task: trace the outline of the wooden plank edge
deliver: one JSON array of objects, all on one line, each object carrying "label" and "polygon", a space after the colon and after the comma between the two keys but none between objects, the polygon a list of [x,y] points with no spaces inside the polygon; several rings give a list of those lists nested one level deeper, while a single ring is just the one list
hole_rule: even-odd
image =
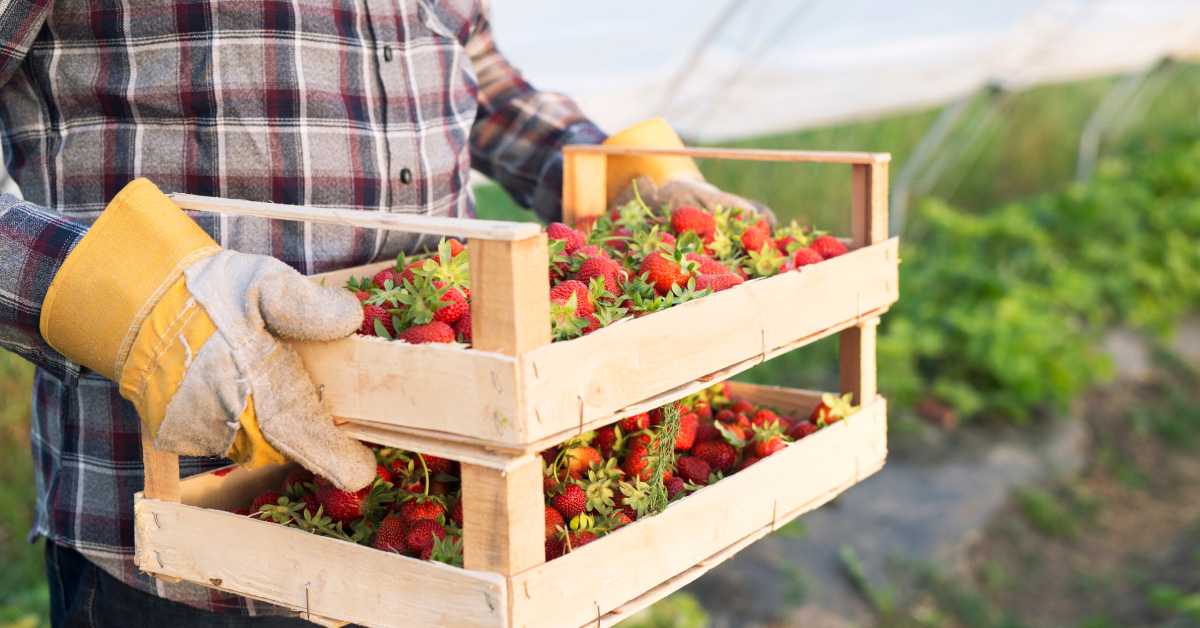
[{"label": "wooden plank edge", "polygon": [[439,217],[395,213],[355,211],[307,206],[281,204],[209,197],[173,192],[167,196],[183,210],[226,214],[303,222],[334,224],[359,228],[378,229],[435,235],[442,235],[500,241],[517,241],[534,237],[542,231],[540,225],[533,223]]},{"label": "wooden plank edge", "polygon": [[810,151],[754,149],[708,148],[666,148],[594,145],[568,145],[563,147],[564,153],[583,154],[596,154],[626,156],[651,155],[736,160],[820,163],[853,164],[877,164],[891,162],[891,153],[824,151]]}]

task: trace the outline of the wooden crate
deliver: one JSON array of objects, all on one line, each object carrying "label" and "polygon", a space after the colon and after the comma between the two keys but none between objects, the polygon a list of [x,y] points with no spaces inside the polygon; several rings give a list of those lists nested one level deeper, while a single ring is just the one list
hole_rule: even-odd
[{"label": "wooden crate", "polygon": [[[328,343],[294,343],[331,413],[350,422],[345,428],[361,438],[408,448],[508,468],[512,460],[578,434],[681,397],[780,354],[841,331],[842,389],[868,401],[874,396],[874,377],[859,378],[860,362],[874,351],[874,322],[898,297],[898,240],[887,238],[887,154],[715,149],[654,149],[571,145],[565,149],[564,211],[567,222],[606,211],[605,173],[609,157],[642,154],[687,155],[698,158],[846,164],[853,168],[852,237],[846,240],[852,252],[835,259],[743,285],[636,320],[625,320],[586,336],[564,342],[550,343],[546,236],[533,224],[445,219],[284,206],[181,195],[172,196],[182,208],[458,236],[468,240],[472,278],[473,348],[456,345],[415,345],[359,336]],[[390,262],[314,276],[327,285],[341,285],[351,275],[369,275]]]},{"label": "wooden crate", "polygon": [[[418,626],[564,628],[611,625],[690,582],[747,545],[807,511],[817,507],[882,467],[886,456],[885,400],[877,397],[853,415],[740,472],[670,505],[664,513],[635,522],[561,558],[507,573],[497,569],[461,569],[392,554],[225,512],[245,505],[259,493],[276,488],[291,467],[271,467],[252,472],[237,469],[223,477],[210,473],[179,482],[177,471],[160,464],[147,466],[147,491],[135,498],[136,558],[140,568],[163,578],[180,579],[290,607],[323,624],[353,623],[385,627]],[[496,477],[469,473],[464,463],[463,487],[469,506],[464,519],[468,566],[478,565],[490,546],[523,543],[542,554],[543,527],[540,474],[525,475],[526,465],[507,475],[514,485],[531,488],[535,507],[499,512],[482,497]],[[804,415],[820,401],[818,393],[733,383],[733,394]],[[517,519],[509,530],[533,532],[481,544],[480,531],[489,535],[501,516]],[[165,457],[151,449],[147,453],[161,463]]]}]

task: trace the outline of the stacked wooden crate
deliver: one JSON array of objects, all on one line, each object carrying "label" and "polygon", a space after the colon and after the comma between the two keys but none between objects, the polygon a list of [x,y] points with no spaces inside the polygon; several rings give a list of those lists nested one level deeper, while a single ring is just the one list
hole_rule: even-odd
[{"label": "stacked wooden crate", "polygon": [[[761,279],[638,319],[627,320],[571,341],[550,343],[546,236],[535,225],[370,214],[176,196],[184,208],[467,237],[472,277],[473,346],[413,345],[360,336],[328,343],[294,343],[330,411],[346,431],[365,440],[458,460],[462,470],[465,570],[395,555],[228,513],[280,482],[288,467],[197,476],[180,482],[177,461],[146,442],[147,486],[136,502],[137,558],[142,569],[162,577],[187,580],[297,609],[318,622],[379,626],[474,626],[560,628],[610,625],[694,579],[754,540],[826,501],[880,468],[886,455],[885,402],[875,390],[875,332],[879,317],[897,298],[898,241],[886,238],[887,154],[696,149],[668,150],[573,146],[566,148],[564,210],[568,222],[605,211],[605,165],[611,155],[667,153],[704,158],[848,164],[852,170],[852,233],[847,254],[794,272]],[[853,392],[859,412],[759,463],[670,505],[666,512],[636,522],[549,563],[545,562],[541,450],[583,433],[693,393],[761,362],[839,332],[841,392]],[[819,393],[733,383],[735,395],[805,415],[821,401]],[[331,286],[389,265],[381,264],[313,277]],[[766,480],[805,477],[794,485]]]}]

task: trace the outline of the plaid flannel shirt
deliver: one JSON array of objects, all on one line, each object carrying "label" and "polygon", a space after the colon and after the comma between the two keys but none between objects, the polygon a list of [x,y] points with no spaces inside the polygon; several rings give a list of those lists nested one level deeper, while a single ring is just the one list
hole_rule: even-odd
[{"label": "plaid flannel shirt", "polygon": [[[42,301],[59,266],[108,202],[127,182],[144,175],[165,191],[360,210],[471,217],[474,200],[467,182],[472,165],[502,184],[517,201],[550,220],[561,210],[561,145],[600,142],[605,136],[564,97],[533,90],[496,50],[481,0],[117,0],[101,3],[78,0],[31,0],[0,4],[0,119],[6,164],[26,198],[0,197],[0,345],[38,364],[33,401],[32,445],[38,490],[37,516],[31,533],[79,550],[111,575],[142,590],[209,610],[227,613],[278,613],[281,609],[193,585],[164,583],[139,572],[133,564],[133,494],[144,486],[137,415],[114,384],[80,368],[42,342],[38,326]],[[422,244],[415,236],[297,222],[197,214],[194,218],[224,248],[273,256],[308,274],[384,259]],[[187,475],[227,464],[224,460],[182,458],[181,473]]]}]

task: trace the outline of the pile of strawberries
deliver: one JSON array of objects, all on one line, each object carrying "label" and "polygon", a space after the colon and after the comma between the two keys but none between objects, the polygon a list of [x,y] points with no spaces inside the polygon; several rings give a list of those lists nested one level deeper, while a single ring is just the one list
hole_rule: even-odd
[{"label": "pile of strawberries", "polygon": [[[689,206],[679,207],[668,214],[656,214],[638,199],[603,216],[584,219],[573,227],[554,222],[546,229],[550,244],[549,271],[552,333],[555,341],[578,337],[627,318],[643,316],[759,278],[793,270],[847,253],[846,247],[834,237],[799,227],[794,221],[789,226],[773,229],[755,214],[738,209],[708,211]],[[367,278],[351,279],[347,287],[356,293],[364,307],[364,321],[358,333],[417,344],[436,342],[471,342],[469,255],[461,241],[443,239],[436,253],[410,260],[401,254],[395,265]]]},{"label": "pile of strawberries", "polygon": [[[849,398],[826,395],[807,418],[796,418],[743,399],[731,398],[727,384],[721,384],[653,411],[631,416],[542,452],[546,559],[552,560],[638,519],[660,513],[669,503],[744,469],[856,411]],[[357,492],[340,491],[325,479],[302,470],[289,475],[280,490],[262,494],[247,508],[236,513],[425,560],[435,560],[458,566],[463,565],[461,476],[457,463],[432,456],[372,445],[378,461],[376,482]]]}]

